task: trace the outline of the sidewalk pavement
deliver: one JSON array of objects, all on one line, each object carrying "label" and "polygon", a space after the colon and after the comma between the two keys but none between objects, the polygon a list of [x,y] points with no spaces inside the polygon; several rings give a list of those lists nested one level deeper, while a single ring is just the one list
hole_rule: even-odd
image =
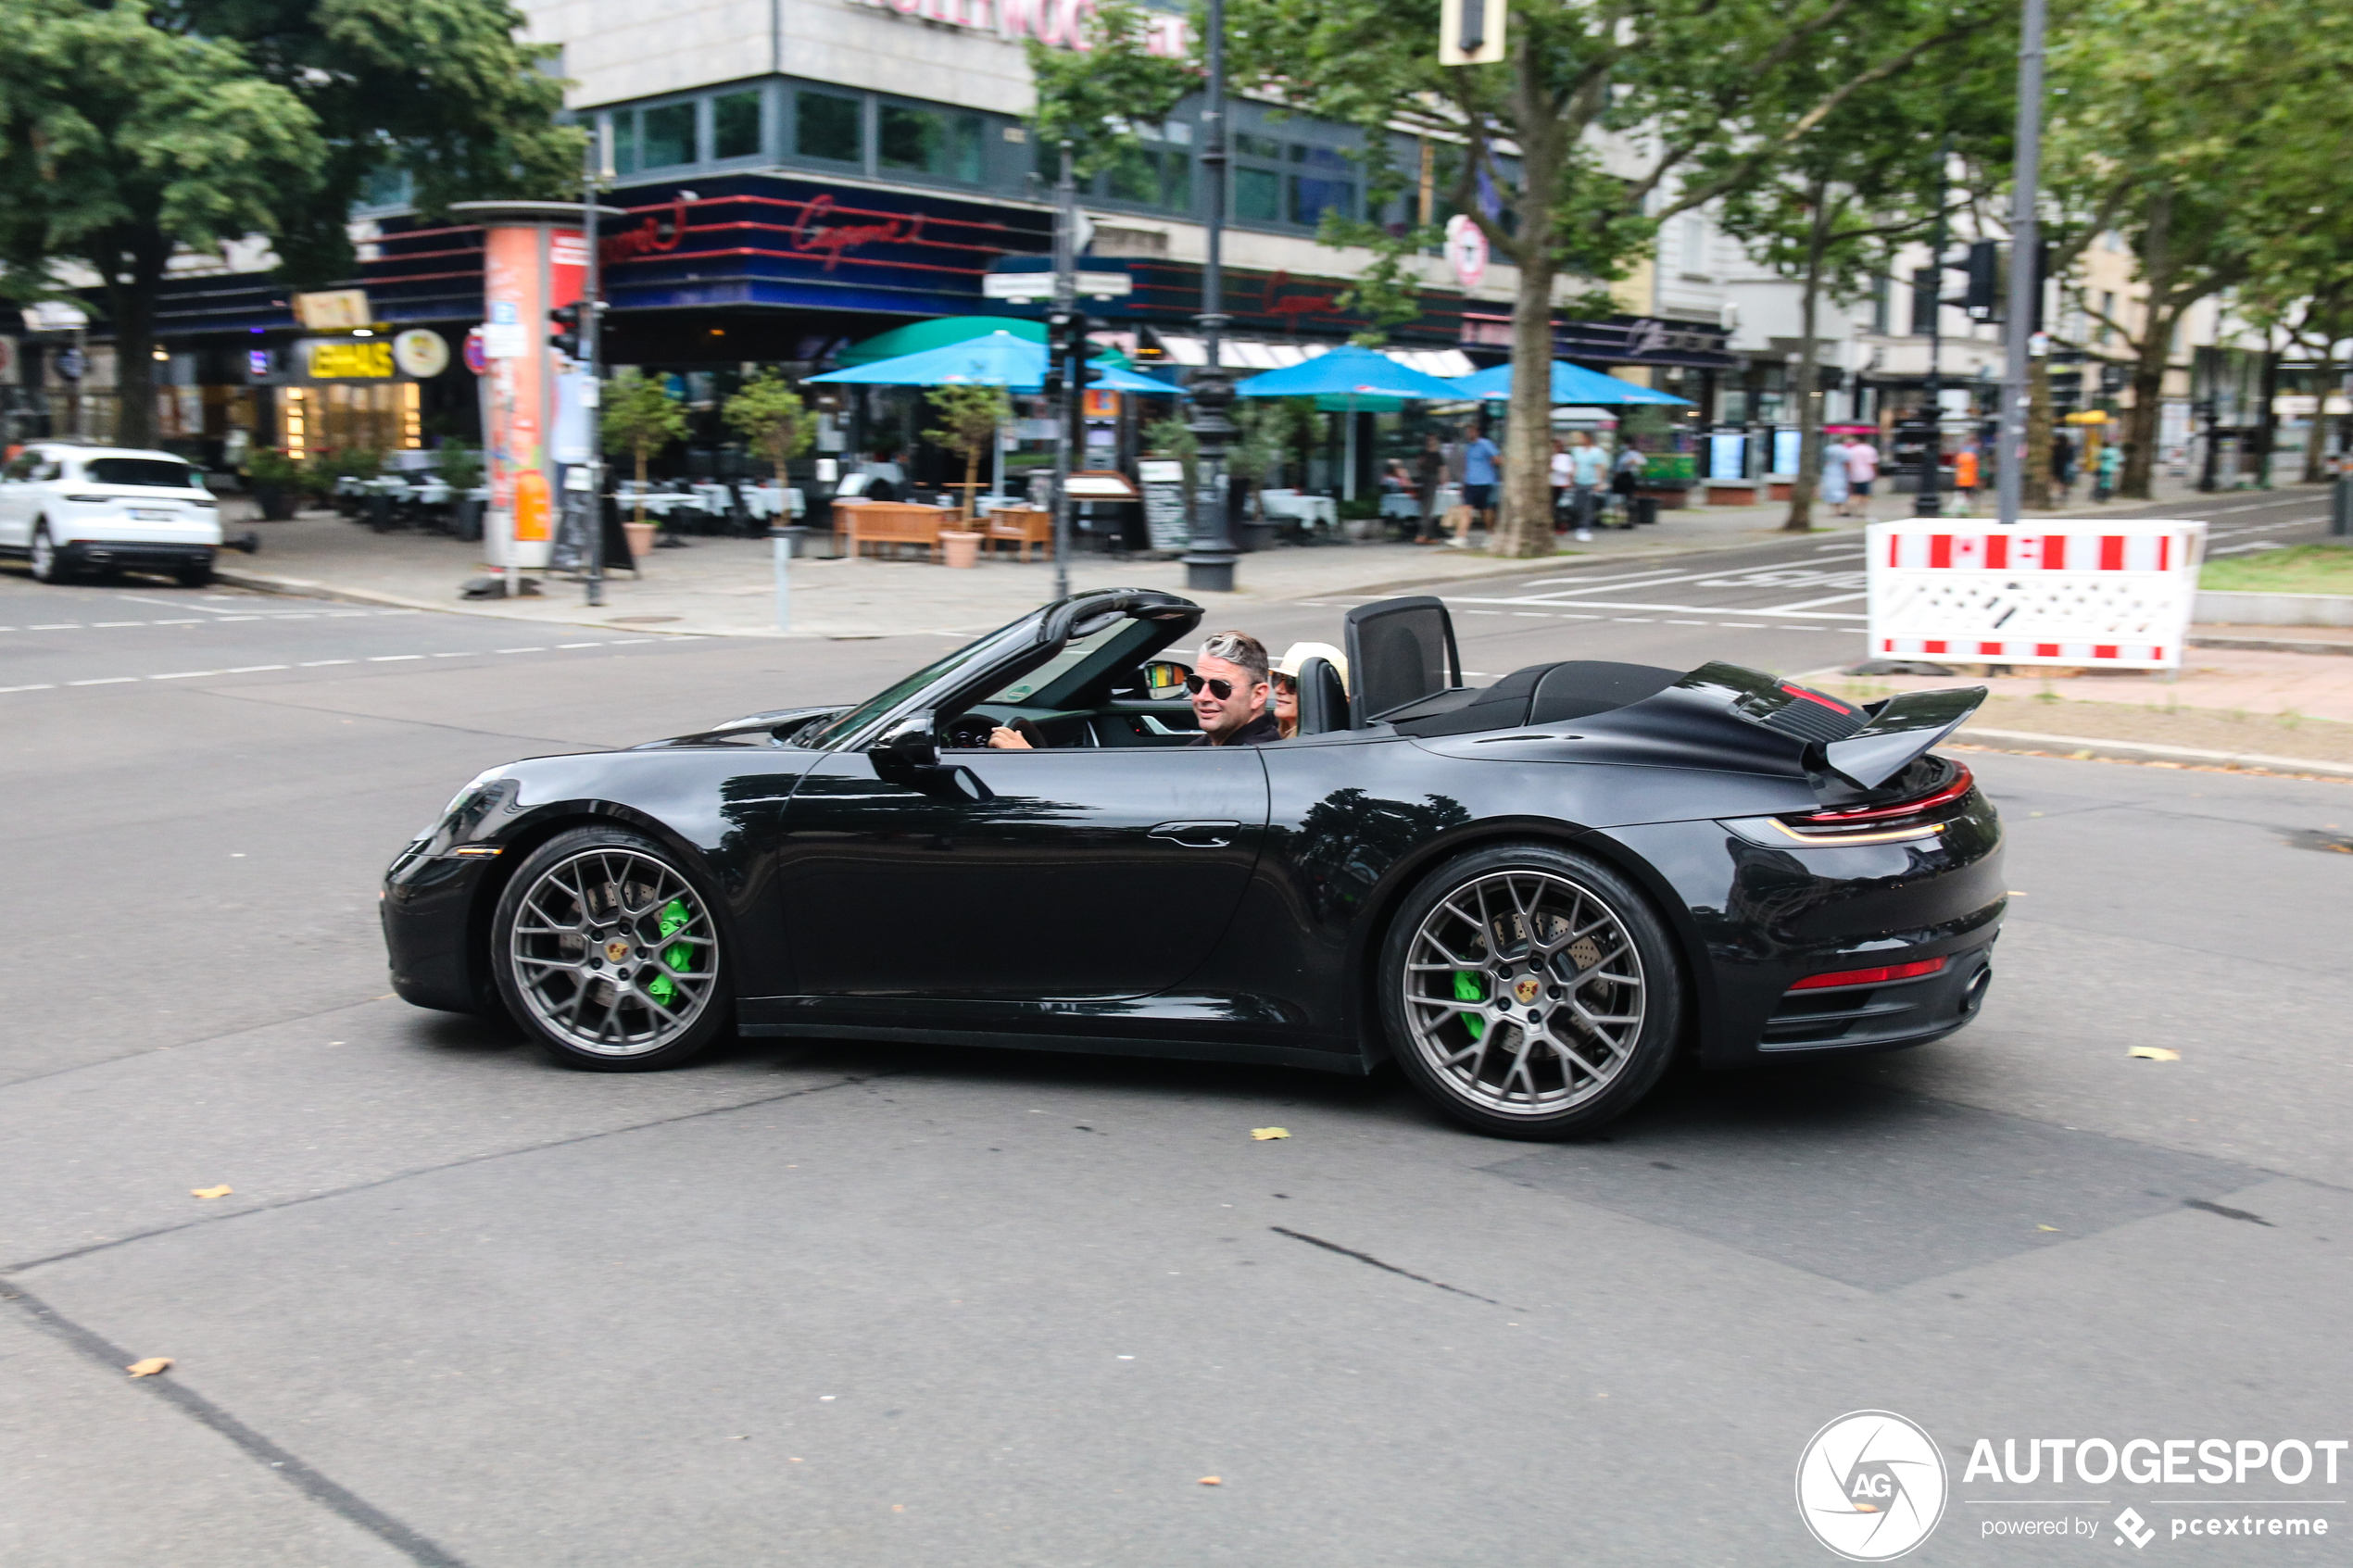
[{"label": "sidewalk pavement", "polygon": [[[665,632],[713,635],[777,636],[771,544],[763,539],[693,537],[686,548],[657,550],[638,576],[625,571],[608,575],[604,608],[589,609],[577,581],[549,576],[536,597],[466,602],[457,596],[462,583],[482,573],[479,546],[412,532],[378,535],[331,512],[310,512],[290,522],[260,522],[248,504],[230,501],[229,524],[256,529],[264,543],[257,557],[223,558],[222,580],[246,586],[543,622],[659,628]],[[1656,525],[1631,532],[1605,530],[1555,556],[1530,560],[1491,557],[1482,550],[1384,543],[1278,548],[1239,558],[1236,600],[1245,603],[1356,596],[1600,561],[1649,558],[1786,541],[1784,504],[1665,511]],[[1052,566],[1004,558],[962,571],[920,560],[811,559],[791,562],[791,636],[866,637],[919,633],[973,635],[1002,623],[1052,596]],[[1070,562],[1073,590],[1130,585],[1182,592],[1186,569],[1176,560],[1078,555]],[[1868,519],[1821,516],[1817,535],[1858,530]],[[1881,497],[1882,517],[1902,514],[1908,497]],[[2064,515],[2099,515],[2111,508],[2080,508]]]}]

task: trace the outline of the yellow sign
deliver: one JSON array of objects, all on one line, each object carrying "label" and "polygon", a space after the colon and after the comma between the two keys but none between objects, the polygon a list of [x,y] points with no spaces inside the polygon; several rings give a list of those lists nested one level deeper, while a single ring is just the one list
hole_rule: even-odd
[{"label": "yellow sign", "polygon": [[318,380],[365,379],[390,379],[395,373],[393,347],[386,340],[321,341],[310,345],[308,374]]}]

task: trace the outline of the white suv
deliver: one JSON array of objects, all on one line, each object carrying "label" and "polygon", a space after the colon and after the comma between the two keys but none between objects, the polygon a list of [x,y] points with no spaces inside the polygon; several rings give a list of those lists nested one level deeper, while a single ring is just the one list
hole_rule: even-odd
[{"label": "white suv", "polygon": [[67,582],[84,570],[101,571],[125,567],[170,571],[185,585],[199,586],[211,581],[214,557],[223,542],[218,506],[189,462],[168,452],[43,442],[30,445],[0,472],[0,555],[31,558],[34,579],[44,583]]}]

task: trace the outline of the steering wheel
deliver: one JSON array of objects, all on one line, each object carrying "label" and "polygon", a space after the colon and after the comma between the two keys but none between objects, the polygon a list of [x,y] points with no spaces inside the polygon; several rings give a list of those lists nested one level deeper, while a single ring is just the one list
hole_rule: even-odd
[{"label": "steering wheel", "polygon": [[1015,717],[1008,722],[1007,726],[1014,731],[1035,749],[1046,749],[1050,744],[1042,732],[1035,722],[1025,717]]},{"label": "steering wheel", "polygon": [[950,746],[957,749],[978,749],[987,747],[996,722],[983,715],[967,713],[951,720],[948,727],[948,740]]}]

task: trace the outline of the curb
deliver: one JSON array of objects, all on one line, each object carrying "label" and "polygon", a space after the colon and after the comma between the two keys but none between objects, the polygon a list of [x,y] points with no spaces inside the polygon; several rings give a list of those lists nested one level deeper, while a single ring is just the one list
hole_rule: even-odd
[{"label": "curb", "polygon": [[[610,630],[616,629],[611,621],[549,616],[518,616],[479,608],[470,602],[444,603],[317,582],[216,567],[214,580],[230,585],[279,596],[328,600],[344,600],[396,608],[529,623],[567,624]],[[657,633],[679,636],[776,636],[782,633],[750,632],[737,633],[664,628]],[[621,630],[653,632],[657,629],[623,626]]]},{"label": "curb", "polygon": [[1957,743],[1997,751],[2138,762],[2163,761],[2235,771],[2295,773],[2353,781],[2353,765],[2256,753],[2241,753],[2150,744],[1964,726],[1954,738]]},{"label": "curb", "polygon": [[2353,656],[2353,640],[2340,641],[2286,638],[2192,635],[2186,639],[2189,646],[2236,650],[2272,651],[2313,655]]}]

